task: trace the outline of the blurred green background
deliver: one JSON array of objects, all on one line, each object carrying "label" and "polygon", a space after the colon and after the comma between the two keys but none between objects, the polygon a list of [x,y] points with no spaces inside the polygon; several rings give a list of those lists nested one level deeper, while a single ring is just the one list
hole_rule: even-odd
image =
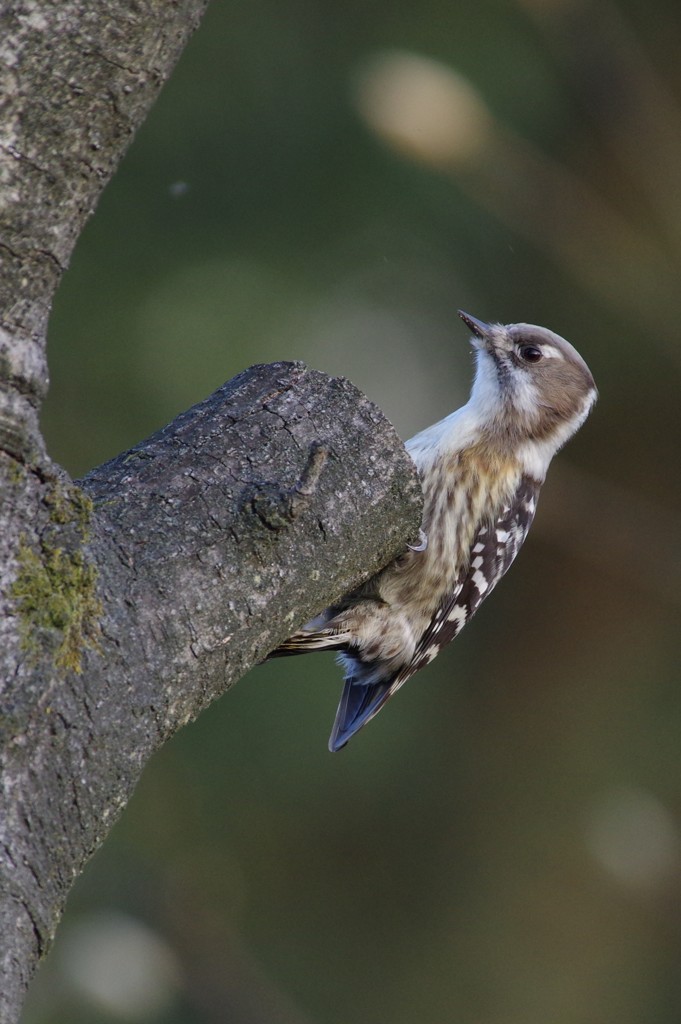
[{"label": "blurred green background", "polygon": [[462,636],[338,756],[325,750],[341,680],[330,656],[263,665],[164,748],[148,767],[129,808],[74,890],[63,925],[26,1005],[25,1024],[144,1024],[442,1024],[676,1024],[681,1018],[680,406],[681,346],[681,7],[673,1],[425,0],[421,3],[254,0],[249,4],[214,3],[80,241],[55,305],[50,346],[52,385],[43,420],[51,452],[76,476],[139,440],[251,363],[296,358],[351,379],[382,406],[405,438],[466,401],[472,364],[457,306],[485,319],[542,323],[572,340],[594,372],[602,397],[592,417],[550,472],[535,527],[515,568]]}]

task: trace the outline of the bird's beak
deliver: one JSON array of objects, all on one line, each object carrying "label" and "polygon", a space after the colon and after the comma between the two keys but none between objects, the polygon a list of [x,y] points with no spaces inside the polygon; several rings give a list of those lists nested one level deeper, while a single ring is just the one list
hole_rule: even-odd
[{"label": "bird's beak", "polygon": [[480,320],[461,310],[458,310],[458,315],[469,328],[476,337],[482,340],[487,340],[489,336],[490,325]]}]

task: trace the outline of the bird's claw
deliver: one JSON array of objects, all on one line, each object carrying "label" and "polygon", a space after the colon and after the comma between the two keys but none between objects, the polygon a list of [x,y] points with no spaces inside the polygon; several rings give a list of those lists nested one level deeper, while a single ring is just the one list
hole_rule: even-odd
[{"label": "bird's claw", "polygon": [[407,544],[407,546],[411,551],[418,552],[422,552],[426,550],[428,545],[428,538],[425,532],[421,528],[419,531],[419,542],[417,545]]}]

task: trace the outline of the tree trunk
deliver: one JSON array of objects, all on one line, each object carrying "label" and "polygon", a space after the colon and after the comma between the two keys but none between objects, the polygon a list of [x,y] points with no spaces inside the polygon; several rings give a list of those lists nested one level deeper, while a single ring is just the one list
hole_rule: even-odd
[{"label": "tree trunk", "polygon": [[387,419],[349,383],[291,363],[252,368],[151,438],[89,474],[79,487],[49,460],[38,428],[38,412],[47,387],[45,331],[52,296],[86,218],[200,17],[204,0],[174,2],[19,2],[0,16],[1,103],[0,126],[0,554],[0,1022],[15,1022],[34,966],[49,946],[71,885],[126,803],[149,755],[306,619],[385,564],[419,530],[420,490],[412,463]]}]

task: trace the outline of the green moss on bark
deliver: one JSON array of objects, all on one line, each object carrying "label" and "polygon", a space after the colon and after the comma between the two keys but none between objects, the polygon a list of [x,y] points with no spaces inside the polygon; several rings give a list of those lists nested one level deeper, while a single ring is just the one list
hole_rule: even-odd
[{"label": "green moss on bark", "polygon": [[[86,559],[82,546],[89,537],[92,502],[78,487],[64,487],[55,483],[45,498],[52,526],[41,535],[37,549],[22,538],[18,553],[18,574],[11,590],[21,620],[22,646],[32,656],[37,658],[44,649],[54,649],[54,665],[61,671],[81,672],[82,654],[86,648],[99,649],[99,622],[103,609],[97,594],[97,568]],[[75,526],[72,536],[68,536],[68,525]],[[56,530],[57,526],[64,528],[64,536]]]},{"label": "green moss on bark", "polygon": [[78,487],[74,485],[66,487],[59,482],[55,482],[49,489],[45,498],[45,502],[49,510],[51,522],[58,525],[65,525],[73,522],[79,529],[83,542],[86,542],[89,536],[90,525],[93,508],[92,500]]}]

